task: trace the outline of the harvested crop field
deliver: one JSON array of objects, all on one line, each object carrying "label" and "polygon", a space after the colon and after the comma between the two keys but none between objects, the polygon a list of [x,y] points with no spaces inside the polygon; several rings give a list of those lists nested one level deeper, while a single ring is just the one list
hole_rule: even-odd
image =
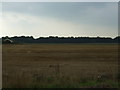
[{"label": "harvested crop field", "polygon": [[3,88],[114,88],[118,87],[118,77],[119,79],[118,72],[118,45],[116,44],[19,44],[13,45],[15,44],[8,45],[10,44],[4,44],[2,47],[2,61],[3,69],[2,73],[3,77]]}]

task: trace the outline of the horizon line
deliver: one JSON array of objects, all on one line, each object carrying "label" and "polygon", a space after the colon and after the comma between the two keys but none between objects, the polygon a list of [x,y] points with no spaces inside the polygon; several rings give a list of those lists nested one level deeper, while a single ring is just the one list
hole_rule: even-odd
[{"label": "horizon line", "polygon": [[57,37],[58,38],[62,37],[65,38],[72,38],[70,37],[75,38],[85,37],[94,38],[98,38],[96,37],[103,38],[113,38],[111,39],[118,37],[120,37],[120,35],[114,36],[116,37],[106,36],[59,36],[55,35],[43,36],[36,37],[31,35],[19,35],[11,36],[5,35],[7,36],[1,36],[0,38],[6,37],[10,38],[15,37],[33,37],[34,39],[41,38],[53,37],[53,38]]}]

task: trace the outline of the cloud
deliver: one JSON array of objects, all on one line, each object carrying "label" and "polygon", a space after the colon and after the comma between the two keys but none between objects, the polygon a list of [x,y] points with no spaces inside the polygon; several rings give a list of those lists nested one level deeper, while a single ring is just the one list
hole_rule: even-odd
[{"label": "cloud", "polygon": [[117,30],[116,29],[114,33],[113,30],[113,28],[104,26],[100,26],[89,24],[78,23],[72,22],[67,21],[59,19],[47,17],[45,16],[36,16],[23,13],[8,12],[4,12],[3,15],[3,22],[2,36],[7,36],[5,35],[11,36],[20,35],[31,35],[35,37],[46,36],[54,35],[63,36],[99,36],[112,36],[112,37],[116,36],[117,32],[116,32]]},{"label": "cloud", "polygon": [[100,24],[96,21],[100,21],[101,25],[104,21],[105,23],[103,24],[110,24],[111,21],[109,20],[112,20],[111,26],[112,24],[112,26],[116,24],[117,17],[118,7],[118,3],[110,2],[92,2],[93,3],[87,2],[88,3],[84,2],[74,3],[75,2],[70,3],[66,2],[59,2],[61,3],[55,2],[51,3],[47,2],[48,3],[44,2],[32,3],[26,2],[21,3],[15,2],[13,3],[3,3],[3,12],[8,12],[23,13],[32,15],[37,16],[44,16],[52,18],[58,18],[64,20],[75,22],[80,22],[78,21],[85,23],[92,23],[91,20],[93,20],[96,22],[93,24]]},{"label": "cloud", "polygon": [[17,34],[22,35],[22,34],[25,35],[30,35],[41,36],[56,35],[64,35],[62,36],[66,35],[64,36],[72,35],[74,34],[74,30],[76,30],[81,29],[82,32],[82,29],[80,26],[70,22],[66,22],[64,21],[51,18],[43,17],[39,17],[27,15],[19,13],[4,13],[3,18],[3,34],[6,35],[19,35]]}]

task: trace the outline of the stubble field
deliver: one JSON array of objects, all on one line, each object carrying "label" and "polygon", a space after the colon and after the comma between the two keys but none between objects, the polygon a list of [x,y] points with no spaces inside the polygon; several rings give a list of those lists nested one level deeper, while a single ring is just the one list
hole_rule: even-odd
[{"label": "stubble field", "polygon": [[119,76],[118,69],[118,45],[116,44],[28,44],[10,45],[4,44],[2,47],[2,65],[3,69],[2,70],[3,88],[104,88],[114,88],[118,87],[118,80]]}]

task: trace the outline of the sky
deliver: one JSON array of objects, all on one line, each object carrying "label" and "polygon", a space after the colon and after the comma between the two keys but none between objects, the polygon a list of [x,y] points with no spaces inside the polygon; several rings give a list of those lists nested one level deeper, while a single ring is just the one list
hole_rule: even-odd
[{"label": "sky", "polygon": [[[109,37],[116,37],[118,34],[118,3],[116,2],[3,2],[2,5],[2,21],[0,21],[2,28],[0,31],[3,33],[0,33],[0,36],[24,36],[22,35],[29,36],[39,37],[54,36],[65,36],[63,37],[71,36],[78,37],[85,36],[96,37],[94,36]],[[0,5],[1,7],[1,3]],[[0,14],[1,16],[1,12]]]}]

